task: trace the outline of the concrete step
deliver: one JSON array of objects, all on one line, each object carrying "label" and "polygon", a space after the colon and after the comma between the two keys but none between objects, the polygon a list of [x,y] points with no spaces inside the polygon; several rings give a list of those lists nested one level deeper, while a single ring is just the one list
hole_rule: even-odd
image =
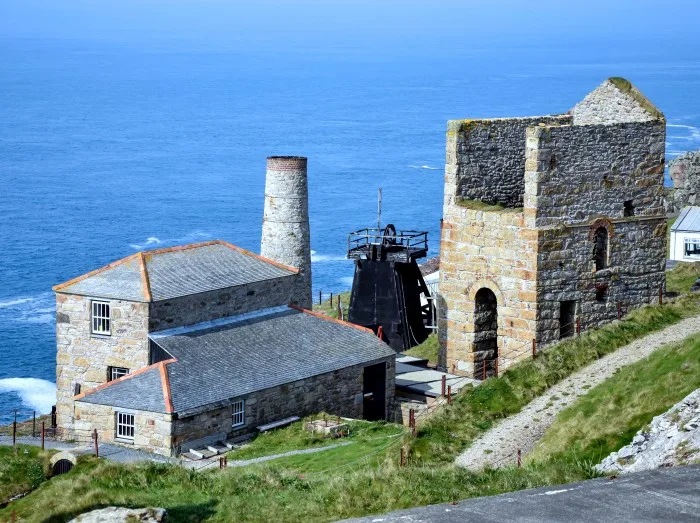
[{"label": "concrete step", "polygon": [[181,454],[181,457],[193,461],[197,461],[203,458],[194,454],[190,452],[186,452],[186,453]]},{"label": "concrete step", "polygon": [[199,459],[206,459],[217,455],[217,453],[205,448],[202,448],[198,449],[192,449],[188,452],[194,455],[199,457]]},{"label": "concrete step", "polygon": [[241,448],[239,447],[243,446],[239,443],[241,442],[235,442],[230,440],[225,443],[225,445],[229,451],[230,450]]},{"label": "concrete step", "polygon": [[231,449],[227,446],[220,442],[215,443],[215,444],[207,446],[207,449],[218,454],[222,454],[229,451]]}]

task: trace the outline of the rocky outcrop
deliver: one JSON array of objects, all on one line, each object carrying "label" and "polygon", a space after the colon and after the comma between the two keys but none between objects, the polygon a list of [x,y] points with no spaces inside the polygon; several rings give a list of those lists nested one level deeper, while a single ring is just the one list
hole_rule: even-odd
[{"label": "rocky outcrop", "polygon": [[693,464],[700,461],[700,390],[699,388],[665,413],[654,418],[648,427],[638,432],[630,444],[611,454],[595,467],[599,472],[609,474],[622,474],[664,467]]},{"label": "rocky outcrop", "polygon": [[688,152],[676,158],[669,163],[669,175],[673,182],[673,189],[667,196],[667,208],[670,213],[677,214],[686,206],[700,205],[700,151]]},{"label": "rocky outcrop", "polygon": [[166,514],[166,510],[161,508],[151,508],[131,509],[120,507],[109,507],[97,510],[80,515],[69,523],[139,523],[137,522],[149,523],[162,522]]}]

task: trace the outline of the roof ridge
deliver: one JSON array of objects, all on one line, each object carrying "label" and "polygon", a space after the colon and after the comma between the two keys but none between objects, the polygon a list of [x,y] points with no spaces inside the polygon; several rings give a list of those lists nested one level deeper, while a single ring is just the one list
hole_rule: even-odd
[{"label": "roof ridge", "polygon": [[223,240],[215,240],[215,242],[221,245],[228,247],[241,253],[258,259],[276,266],[290,271],[295,273],[299,273],[299,268],[293,267],[253,252],[242,248]]},{"label": "roof ridge", "polygon": [[375,336],[377,335],[371,329],[342,320],[328,316],[324,314],[306,309],[291,304],[287,307],[312,316],[318,317],[325,320],[336,323],[346,326],[352,327],[359,330],[368,332]]},{"label": "roof ridge", "polygon": [[192,249],[217,244],[220,240],[210,240],[208,241],[200,242],[174,246],[161,248],[147,251],[142,251],[143,256],[149,256],[153,255]]},{"label": "roof ridge", "polygon": [[142,368],[119,378],[99,385],[87,391],[81,393],[73,397],[73,400],[77,401],[90,394],[97,392],[115,384],[123,382],[136,376],[164,365],[178,361],[174,357]]},{"label": "roof ridge", "polygon": [[60,284],[51,287],[53,291],[59,291],[64,288],[79,282],[83,280],[101,273],[118,266],[139,256],[139,252],[133,254],[104,266],[84,274]]},{"label": "roof ridge", "polygon": [[150,284],[150,280],[143,252],[142,251],[137,254],[139,254],[140,270],[144,297],[148,303],[152,301],[152,296]]}]

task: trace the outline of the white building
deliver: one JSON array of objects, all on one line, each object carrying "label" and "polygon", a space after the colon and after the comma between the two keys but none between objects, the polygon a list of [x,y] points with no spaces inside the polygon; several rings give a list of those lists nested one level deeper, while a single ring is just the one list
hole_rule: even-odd
[{"label": "white building", "polygon": [[670,247],[670,259],[677,261],[685,261],[687,262],[700,261],[700,207],[689,207],[684,208],[676,221],[671,228]]}]

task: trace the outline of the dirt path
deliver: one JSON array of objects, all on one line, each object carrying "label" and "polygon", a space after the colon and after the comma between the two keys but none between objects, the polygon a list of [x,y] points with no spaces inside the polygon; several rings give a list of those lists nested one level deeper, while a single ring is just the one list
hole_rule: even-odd
[{"label": "dirt path", "polygon": [[550,388],[541,396],[535,399],[515,415],[505,419],[478,439],[463,453],[456,460],[457,465],[476,470],[489,466],[493,468],[515,464],[517,460],[517,450],[521,448],[522,456],[526,455],[554,422],[556,415],[580,396],[585,394],[592,388],[609,378],[621,367],[641,360],[662,346],[680,341],[694,334],[700,334],[700,316],[686,319],[663,330],[653,333],[622,347],[587,366]]}]

